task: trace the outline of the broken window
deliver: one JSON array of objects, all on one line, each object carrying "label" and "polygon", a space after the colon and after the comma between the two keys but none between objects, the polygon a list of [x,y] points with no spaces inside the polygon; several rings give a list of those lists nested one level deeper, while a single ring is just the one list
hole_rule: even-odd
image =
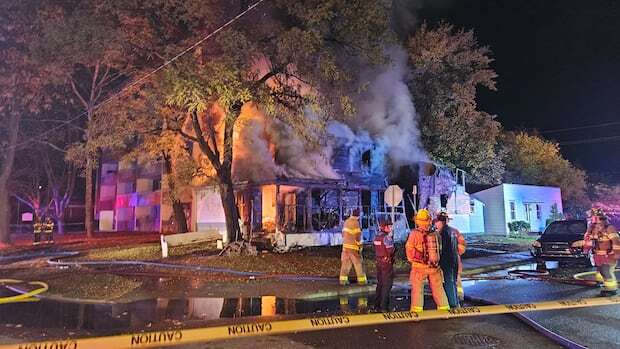
[{"label": "broken window", "polygon": [[338,190],[332,189],[316,189],[312,191],[312,226],[313,230],[319,230],[335,228],[340,224],[340,206]]},{"label": "broken window", "polygon": [[361,169],[364,170],[369,171],[371,168],[371,150],[367,150],[361,154]]}]

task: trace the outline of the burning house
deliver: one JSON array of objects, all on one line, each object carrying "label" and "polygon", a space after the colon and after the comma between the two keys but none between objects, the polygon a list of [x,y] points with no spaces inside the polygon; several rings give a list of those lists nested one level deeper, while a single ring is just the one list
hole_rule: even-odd
[{"label": "burning house", "polygon": [[[366,241],[372,238],[377,226],[377,219],[391,211],[385,203],[384,192],[389,184],[398,183],[404,190],[404,199],[394,211],[396,240],[404,240],[407,236],[411,217],[418,207],[429,207],[434,213],[443,208],[454,217],[453,224],[464,232],[483,232],[478,223],[482,221],[482,203],[469,197],[464,188],[464,174],[431,163],[421,145],[416,113],[406,81],[406,52],[391,52],[393,64],[374,71],[362,72],[369,80],[369,87],[356,103],[357,114],[344,122],[329,121],[322,132],[315,133],[316,144],[307,143],[290,126],[266,116],[258,108],[245,104],[235,127],[234,137],[233,180],[242,233],[246,237],[284,247],[341,244],[341,225],[355,207],[361,210],[361,224]],[[134,230],[152,227],[167,231],[172,214],[157,183],[161,183],[161,170],[157,179],[139,169],[124,165],[133,176],[121,175],[121,168],[112,164],[102,164],[101,180],[99,213],[100,225],[113,230]],[[225,219],[218,188],[195,183],[183,195],[190,229],[194,231],[210,231],[226,238]],[[319,122],[320,118],[308,110],[308,123]],[[153,193],[158,193],[160,200],[139,200]],[[143,219],[147,216],[162,222],[149,225]],[[121,223],[133,218],[134,224]],[[114,205],[119,203],[125,206],[119,208]]]}]

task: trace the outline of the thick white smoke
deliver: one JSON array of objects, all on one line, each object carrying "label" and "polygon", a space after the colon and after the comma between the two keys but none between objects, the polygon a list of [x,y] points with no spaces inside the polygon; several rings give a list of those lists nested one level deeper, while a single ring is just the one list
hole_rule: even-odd
[{"label": "thick white smoke", "polygon": [[356,119],[359,124],[355,129],[367,130],[374,139],[386,147],[389,158],[393,166],[402,166],[429,159],[421,144],[420,137],[421,133],[418,124],[418,119],[410,92],[406,83],[408,73],[406,52],[400,48],[391,48],[388,53],[392,62],[388,65],[370,72],[364,72],[364,76],[371,76],[368,89],[357,104],[358,114]]},{"label": "thick white smoke", "polygon": [[[357,115],[344,123],[332,121],[327,124],[327,138],[317,134],[313,135],[323,144],[309,144],[294,132],[291,127],[276,120],[269,119],[255,107],[244,109],[239,124],[236,138],[234,171],[236,180],[269,180],[284,176],[291,178],[337,179],[341,176],[335,168],[344,169],[346,164],[333,164],[332,160],[343,161],[333,157],[336,150],[342,147],[348,148],[351,154],[361,153],[366,150],[369,144],[373,144],[373,157],[382,161],[372,160],[372,173],[382,173],[385,168],[384,154],[393,168],[429,159],[421,145],[417,114],[406,82],[407,74],[407,56],[403,49],[394,48],[387,51],[392,61],[384,66],[363,72],[363,76],[368,82],[368,88],[356,102]],[[316,121],[318,116],[307,110],[308,121]],[[352,155],[348,161],[355,161]]]}]

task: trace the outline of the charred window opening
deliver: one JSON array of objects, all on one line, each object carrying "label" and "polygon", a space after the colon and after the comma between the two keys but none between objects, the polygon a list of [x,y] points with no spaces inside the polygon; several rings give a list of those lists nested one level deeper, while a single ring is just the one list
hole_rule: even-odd
[{"label": "charred window opening", "polygon": [[337,190],[329,189],[317,189],[312,191],[312,228],[315,230],[331,229],[337,227],[340,222],[340,211],[339,195]]},{"label": "charred window opening", "polygon": [[448,199],[448,195],[446,194],[441,194],[440,197],[440,206],[445,209],[447,207]]},{"label": "charred window opening", "polygon": [[372,158],[371,154],[371,150],[366,150],[368,151],[363,152],[361,156],[361,168],[365,170],[370,170],[371,166],[371,158]]},{"label": "charred window opening", "polygon": [[369,219],[370,219],[372,211],[371,202],[371,192],[367,190],[363,190],[362,192],[361,190],[362,211],[362,215],[364,219],[361,220],[361,225],[362,229],[365,229],[369,227],[370,223]]}]

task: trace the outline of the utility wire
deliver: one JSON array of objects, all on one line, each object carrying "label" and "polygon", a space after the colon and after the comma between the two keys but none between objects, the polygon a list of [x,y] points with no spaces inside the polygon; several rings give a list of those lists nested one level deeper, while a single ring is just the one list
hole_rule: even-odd
[{"label": "utility wire", "polygon": [[571,131],[579,130],[583,129],[598,128],[607,126],[620,125],[620,122],[606,122],[608,123],[603,123],[599,124],[582,126],[566,128],[549,130],[541,131],[538,132],[542,134],[555,133]]},{"label": "utility wire", "polygon": [[565,145],[573,145],[586,144],[597,143],[613,141],[620,141],[620,134],[615,136],[601,137],[589,139],[585,139],[572,141],[563,142],[557,143],[562,146]]},{"label": "utility wire", "polygon": [[[124,94],[131,88],[145,81],[155,74],[168,66],[178,59],[194,49],[209,39],[225,29],[262,3],[266,0],[259,0],[219,27],[202,38],[192,45],[182,51],[153,70],[136,80],[122,88],[122,89],[108,98],[94,106],[93,111],[109,103],[114,99]],[[49,129],[32,138],[38,138],[57,130],[66,127],[66,123],[70,123],[77,120],[88,113],[84,111],[60,125]],[[8,149],[17,148],[32,142],[36,139],[31,139],[7,148]]]}]

